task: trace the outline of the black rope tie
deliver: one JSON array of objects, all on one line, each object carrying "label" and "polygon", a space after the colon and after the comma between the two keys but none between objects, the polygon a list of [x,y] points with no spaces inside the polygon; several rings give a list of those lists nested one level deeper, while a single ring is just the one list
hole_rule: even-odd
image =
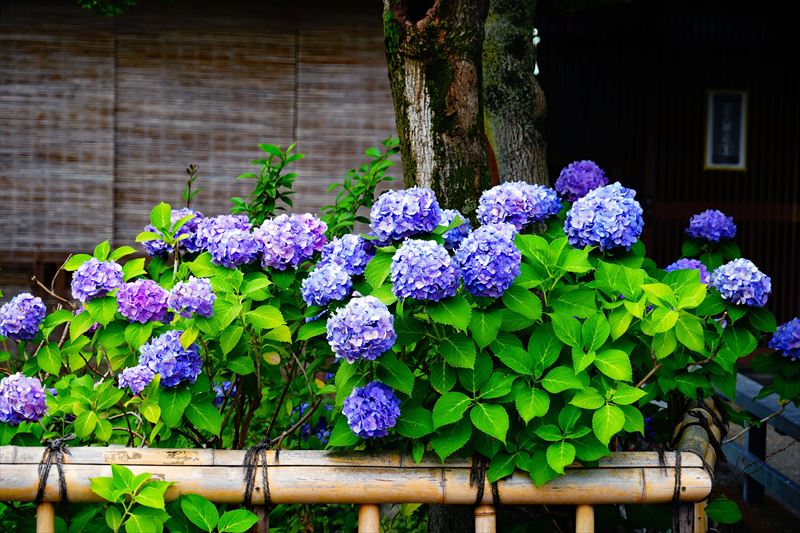
[{"label": "black rope tie", "polygon": [[65,455],[72,455],[65,443],[74,439],[75,434],[70,434],[51,441],[45,448],[41,461],[38,466],[39,485],[35,499],[36,504],[40,504],[43,500],[48,477],[53,463],[55,463],[58,474],[59,482],[59,502],[64,503],[68,501],[66,480],[63,470],[63,459]]},{"label": "black rope tie", "polygon": [[[481,505],[483,500],[485,483],[489,460],[483,456],[479,456],[473,459],[470,475],[470,488],[477,485],[475,505]],[[492,494],[493,504],[496,508],[501,505],[497,481],[490,484]]]},{"label": "black rope tie", "polygon": [[676,449],[675,454],[675,481],[672,502],[674,503],[678,503],[680,498],[681,486],[681,475],[682,471],[681,464],[681,451]]},{"label": "black rope tie", "polygon": [[[271,506],[271,498],[268,477],[268,471],[267,452],[270,448],[270,443],[263,440],[262,442],[248,449],[245,454],[243,462],[243,466],[245,470],[245,479],[244,502],[248,506],[252,504],[252,494],[255,487],[256,473],[258,466],[262,466],[262,487],[264,494],[264,506]],[[276,462],[278,459],[278,452],[276,451]]]}]

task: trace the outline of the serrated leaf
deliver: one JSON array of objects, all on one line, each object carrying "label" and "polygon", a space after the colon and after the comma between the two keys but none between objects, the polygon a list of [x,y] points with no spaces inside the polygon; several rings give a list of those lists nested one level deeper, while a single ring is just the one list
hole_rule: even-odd
[{"label": "serrated leaf", "polygon": [[171,209],[170,205],[162,202],[152,208],[150,215],[150,223],[158,230],[169,230],[171,227]]},{"label": "serrated leaf", "polygon": [[538,296],[532,293],[528,290],[518,286],[510,286],[502,296],[502,300],[506,307],[521,315],[534,320],[539,320],[542,315],[542,303]]},{"label": "serrated leaf", "polygon": [[401,409],[401,414],[397,421],[396,430],[403,437],[414,439],[418,439],[428,435],[434,432],[434,426],[431,412],[421,407],[411,407]]},{"label": "serrated leaf", "polygon": [[759,331],[770,333],[774,332],[777,327],[776,320],[773,314],[768,310],[764,308],[750,308],[749,310],[748,317],[750,324]]},{"label": "serrated leaf", "polygon": [[473,338],[481,349],[491,344],[497,337],[502,321],[502,316],[495,312],[486,312],[474,310],[469,325],[469,330]]},{"label": "serrated leaf", "polygon": [[526,424],[532,419],[536,417],[541,417],[548,413],[550,403],[550,399],[548,394],[543,390],[530,387],[519,388],[515,396],[515,405],[520,416]]},{"label": "serrated leaf", "polygon": [[414,386],[414,376],[411,370],[406,364],[398,360],[396,356],[392,353],[386,353],[378,359],[377,375],[379,379],[393,389],[401,392],[410,397],[412,394]]},{"label": "serrated leaf", "polygon": [[123,281],[128,282],[134,277],[146,274],[144,267],[145,259],[143,258],[137,258],[126,262],[123,266]]},{"label": "serrated leaf", "polygon": [[566,315],[559,313],[555,313],[550,315],[552,319],[553,327],[555,335],[563,342],[568,345],[574,347],[579,348],[583,346],[582,328],[581,323],[570,315]]},{"label": "serrated leaf", "polygon": [[224,329],[219,337],[220,347],[224,355],[227,355],[238,343],[243,333],[243,327],[239,326],[231,327]]},{"label": "serrated leaf", "polygon": [[214,316],[219,320],[220,328],[222,329],[227,328],[230,323],[242,312],[242,305],[238,303],[233,303],[227,300],[218,297],[213,304]]},{"label": "serrated leaf", "polygon": [[437,429],[443,426],[457,422],[462,419],[465,413],[472,404],[472,400],[464,394],[459,392],[449,392],[442,395],[437,401],[433,408],[432,419],[434,428]]},{"label": "serrated leaf", "polygon": [[105,296],[107,297],[96,298],[85,303],[85,307],[92,318],[103,325],[106,325],[114,319],[117,309],[117,302],[115,297],[111,296]]},{"label": "serrated leaf", "polygon": [[242,289],[242,295],[248,296],[256,292],[264,290],[272,284],[267,278],[263,277],[264,278],[256,278],[251,280],[246,283]]},{"label": "serrated leaf", "polygon": [[581,372],[594,362],[596,355],[595,351],[584,352],[582,349],[576,348],[572,348],[572,354],[573,368],[577,374]]},{"label": "serrated leaf", "polygon": [[559,262],[559,266],[568,272],[579,273],[579,274],[586,273],[594,269],[588,259],[588,249],[581,249],[567,248],[562,254]]},{"label": "serrated leaf", "polygon": [[117,261],[125,256],[130,255],[136,253],[136,251],[133,247],[129,246],[121,246],[115,250],[109,255],[108,259],[110,260]]},{"label": "serrated leaf", "polygon": [[612,405],[606,405],[595,411],[592,418],[592,426],[594,433],[602,444],[608,445],[611,438],[623,428],[625,421],[625,416],[620,408]]},{"label": "serrated leaf", "polygon": [[504,407],[496,404],[482,404],[478,403],[470,411],[470,418],[476,428],[489,435],[505,443],[507,433],[509,426],[509,417]]},{"label": "serrated leaf", "polygon": [[698,282],[698,283],[681,287],[675,290],[675,294],[677,298],[677,304],[676,308],[681,309],[692,309],[698,307],[704,300],[707,293],[707,289],[706,285]]},{"label": "serrated leaf", "polygon": [[625,418],[623,428],[626,432],[634,433],[639,432],[643,437],[644,433],[644,419],[642,413],[634,405],[621,405],[620,408]]},{"label": "serrated leaf", "polygon": [[654,354],[658,360],[662,359],[673,353],[677,346],[677,339],[674,331],[670,330],[663,333],[659,333],[653,336],[652,347]]},{"label": "serrated leaf", "polygon": [[184,349],[188,349],[194,342],[197,338],[199,334],[199,329],[193,325],[191,325],[182,332],[179,339],[181,345]]},{"label": "serrated leaf", "polygon": [[235,509],[224,513],[219,519],[218,526],[220,533],[245,533],[260,520],[257,515],[245,509]]},{"label": "serrated leaf", "polygon": [[147,342],[152,333],[153,327],[153,322],[148,322],[143,324],[135,322],[129,324],[126,328],[124,334],[126,342],[133,348],[137,349]]},{"label": "serrated leaf", "polygon": [[215,435],[219,434],[222,421],[222,416],[211,403],[198,403],[190,402],[185,411],[185,414],[188,419],[195,427],[209,432]]},{"label": "serrated leaf", "polygon": [[365,269],[364,276],[367,281],[373,289],[376,289],[383,285],[390,273],[393,255],[384,253],[379,253],[370,260]]},{"label": "serrated leaf", "polygon": [[219,515],[216,506],[201,496],[193,494],[183,494],[180,499],[181,508],[186,516],[191,522],[202,530],[208,532],[212,532],[219,520]]},{"label": "serrated leaf", "polygon": [[570,464],[574,461],[576,451],[573,445],[565,441],[561,441],[550,445],[547,449],[546,455],[548,464],[553,470],[560,474],[564,474],[564,467]]},{"label": "serrated leaf", "polygon": [[90,486],[92,491],[107,501],[112,502],[114,501],[114,495],[115,487],[112,478],[106,477],[96,477],[90,479]]},{"label": "serrated leaf", "polygon": [[605,342],[608,338],[610,334],[610,327],[608,321],[603,313],[595,313],[584,321],[582,328],[583,345],[587,351],[599,349]]},{"label": "serrated leaf", "polygon": [[110,245],[107,239],[96,246],[93,253],[94,257],[100,261],[105,261],[108,257],[110,250]]},{"label": "serrated leaf", "polygon": [[473,368],[476,356],[476,348],[474,342],[466,336],[457,332],[456,334],[445,337],[441,342],[440,347],[440,351],[442,356],[447,362],[451,366],[458,368]]},{"label": "serrated leaf", "polygon": [[161,419],[167,427],[177,427],[185,411],[191,400],[191,392],[184,387],[164,389],[160,392],[158,403],[161,410]]},{"label": "serrated leaf", "polygon": [[551,305],[558,314],[567,317],[573,317],[586,318],[596,313],[598,307],[596,303],[595,291],[588,289],[583,289],[579,288],[555,294],[551,300]]},{"label": "serrated leaf", "polygon": [[241,355],[243,356],[236,357],[228,361],[226,365],[228,369],[239,375],[248,375],[255,372],[255,366],[253,360],[250,355]]},{"label": "serrated leaf", "polygon": [[546,369],[553,365],[557,360],[563,345],[555,334],[551,323],[547,323],[533,331],[529,340],[528,347],[528,352],[532,358],[534,366],[534,375],[538,379]]},{"label": "serrated leaf", "polygon": [[279,309],[270,305],[262,305],[246,313],[246,321],[258,330],[277,328],[286,324],[283,316]]},{"label": "serrated leaf", "polygon": [[342,416],[338,420],[333,429],[328,443],[328,447],[349,447],[354,445],[359,442],[360,438],[359,436],[353,433],[348,424],[346,418]]},{"label": "serrated leaf", "polygon": [[595,388],[591,387],[585,389],[577,392],[570,402],[570,404],[583,409],[588,409],[590,410],[597,409],[605,404],[605,400]]},{"label": "serrated leaf", "polygon": [[555,394],[570,389],[582,389],[583,385],[571,368],[564,366],[558,366],[549,371],[546,376],[542,379],[541,384],[550,394]]},{"label": "serrated leaf", "polygon": [[466,331],[470,323],[472,308],[463,296],[457,296],[429,306],[427,308],[428,313],[435,322],[452,326],[462,331]]},{"label": "serrated leaf", "polygon": [[651,335],[664,332],[673,328],[677,322],[680,312],[659,307],[654,309],[644,320],[642,329],[646,334]]},{"label": "serrated leaf", "polygon": [[559,441],[563,439],[563,435],[561,429],[554,424],[545,424],[538,427],[534,430],[534,434],[540,438],[546,441],[550,442],[554,442]]},{"label": "serrated leaf", "polygon": [[458,370],[458,379],[462,386],[469,392],[476,393],[493,372],[493,364],[492,359],[487,353],[479,353],[476,358],[472,369],[467,369],[463,368]]},{"label": "serrated leaf", "polygon": [[534,359],[528,352],[521,347],[505,345],[501,345],[502,349],[495,349],[493,346],[493,350],[498,359],[505,365],[520,375],[532,376],[534,373]]},{"label": "serrated leaf", "polygon": [[451,455],[463,447],[469,440],[472,434],[472,424],[468,419],[464,419],[457,423],[443,428],[439,432],[439,433],[431,438],[431,444],[434,450],[443,462]]},{"label": "serrated leaf", "polygon": [[645,391],[639,388],[630,386],[623,383],[618,384],[611,397],[613,402],[618,405],[628,405],[634,403],[646,395]]},{"label": "serrated leaf", "polygon": [[95,428],[95,427],[99,420],[95,412],[87,410],[79,414],[74,421],[74,427],[76,436],[83,439],[91,435]]},{"label": "serrated leaf", "polygon": [[431,361],[429,368],[430,372],[430,384],[435,390],[441,394],[445,393],[452,389],[457,379],[455,370],[448,365],[444,360]]},{"label": "serrated leaf", "polygon": [[615,349],[608,349],[598,353],[593,365],[605,375],[613,379],[627,381],[632,380],[632,370],[629,356],[623,351]]},{"label": "serrated leaf", "polygon": [[156,423],[159,421],[161,413],[161,409],[157,403],[148,400],[141,404],[140,409],[141,412],[145,418],[147,420],[152,423]]},{"label": "serrated leaf", "polygon": [[490,483],[493,483],[501,479],[513,474],[516,469],[516,455],[503,454],[502,453],[492,458],[489,469],[487,472],[487,478]]},{"label": "serrated leaf", "polygon": [[62,356],[57,343],[49,343],[40,349],[37,354],[36,361],[40,369],[54,376],[58,376],[60,372],[62,363]]},{"label": "serrated leaf", "polygon": [[616,340],[626,333],[630,326],[633,316],[624,306],[615,309],[609,313],[608,320],[610,328],[610,333],[612,340]]},{"label": "serrated leaf", "polygon": [[122,526],[122,513],[116,506],[111,506],[106,509],[105,515],[104,515],[106,523],[111,530],[116,531]]},{"label": "serrated leaf", "polygon": [[164,495],[157,489],[146,485],[134,498],[135,502],[144,506],[164,510]]},{"label": "serrated leaf", "polygon": [[76,254],[70,256],[64,264],[64,270],[69,271],[74,271],[78,269],[81,265],[92,258],[92,256],[85,254]]},{"label": "serrated leaf", "polygon": [[327,331],[327,322],[322,319],[318,319],[304,324],[299,328],[297,335],[297,340],[307,340],[314,337],[325,334]]},{"label": "serrated leaf", "polygon": [[500,398],[511,393],[513,383],[517,376],[504,374],[499,372],[494,372],[482,386],[479,393],[479,397],[483,399],[491,399]]},{"label": "serrated leaf", "polygon": [[695,316],[685,312],[682,312],[678,320],[674,332],[678,341],[686,347],[695,352],[702,353],[705,351],[705,343],[702,324],[701,320]]}]

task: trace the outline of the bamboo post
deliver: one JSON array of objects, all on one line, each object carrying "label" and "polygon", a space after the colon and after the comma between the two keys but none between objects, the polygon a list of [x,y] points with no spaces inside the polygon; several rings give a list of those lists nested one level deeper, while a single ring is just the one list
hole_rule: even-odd
[{"label": "bamboo post", "polygon": [[494,505],[477,505],[474,512],[475,518],[475,533],[496,533],[496,511]]},{"label": "bamboo post", "polygon": [[575,520],[576,526],[576,533],[594,533],[595,530],[594,525],[594,508],[590,505],[578,505],[576,508],[576,516]]},{"label": "bamboo post", "polygon": [[36,533],[55,533],[55,511],[54,504],[49,502],[42,502],[37,505],[36,516]]},{"label": "bamboo post", "polygon": [[249,533],[269,533],[269,511],[267,507],[262,505],[257,505],[249,507],[249,510],[258,516],[258,522],[250,528]]},{"label": "bamboo post", "polygon": [[695,503],[694,515],[695,515],[696,530],[700,533],[706,533],[708,530],[708,523],[706,511],[706,501]]},{"label": "bamboo post", "polygon": [[358,533],[380,533],[380,506],[375,504],[360,504],[358,512]]}]

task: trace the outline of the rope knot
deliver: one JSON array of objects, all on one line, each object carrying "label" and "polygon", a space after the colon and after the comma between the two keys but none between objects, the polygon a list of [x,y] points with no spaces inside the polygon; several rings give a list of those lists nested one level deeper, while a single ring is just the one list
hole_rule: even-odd
[{"label": "rope knot", "polygon": [[63,470],[63,459],[65,455],[72,455],[68,449],[66,443],[76,437],[73,433],[60,437],[49,442],[45,447],[41,461],[38,466],[39,483],[35,501],[37,504],[42,502],[44,498],[44,494],[51,467],[55,463],[59,479],[59,501],[65,503],[68,501],[66,480]]}]

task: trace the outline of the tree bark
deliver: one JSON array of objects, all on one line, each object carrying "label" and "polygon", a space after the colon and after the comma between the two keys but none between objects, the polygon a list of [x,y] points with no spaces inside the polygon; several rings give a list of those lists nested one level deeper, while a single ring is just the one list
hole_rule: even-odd
[{"label": "tree bark", "polygon": [[483,52],[483,92],[485,107],[485,126],[487,137],[496,157],[500,181],[524,181],[530,183],[549,184],[546,163],[546,149],[542,129],[546,108],[544,94],[534,75],[536,59],[533,35],[536,0],[491,0],[485,26],[485,38]]},{"label": "tree bark", "polygon": [[402,159],[405,185],[432,188],[443,207],[460,209],[467,217],[475,210],[481,191],[489,185],[489,172],[484,137],[482,83],[482,64],[483,27],[489,0],[384,0],[384,27],[389,75],[393,98]]}]

